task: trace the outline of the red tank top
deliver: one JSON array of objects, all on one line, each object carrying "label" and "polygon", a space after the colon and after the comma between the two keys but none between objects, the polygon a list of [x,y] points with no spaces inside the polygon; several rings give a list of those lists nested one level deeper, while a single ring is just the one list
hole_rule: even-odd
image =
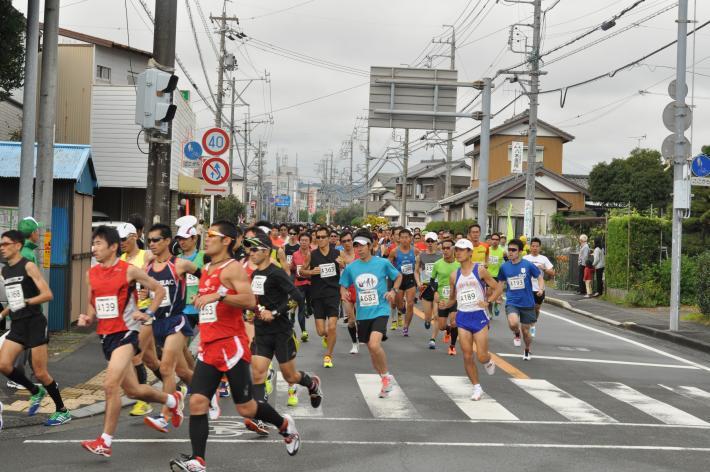
[{"label": "red tank top", "polygon": [[[224,338],[239,337],[243,346],[248,346],[248,339],[245,329],[242,309],[234,307],[222,302],[214,302],[200,309],[199,317],[201,345]],[[224,268],[236,260],[230,259],[224,263],[211,273],[209,271],[211,264],[209,264],[203,269],[199,284],[199,296],[216,293],[223,286],[220,280],[220,274]],[[227,295],[233,295],[238,293],[233,289],[224,287]]]},{"label": "red tank top", "polygon": [[[293,274],[297,274],[300,267],[304,265],[305,261],[305,258],[300,249],[292,255],[292,263],[291,265]],[[296,276],[294,282],[295,286],[305,286],[311,284],[310,279]]]},{"label": "red tank top", "polygon": [[127,262],[119,260],[113,266],[108,267],[98,264],[89,270],[89,279],[91,287],[91,302],[96,311],[97,321],[97,334],[105,335],[132,330],[139,331],[139,322],[132,319],[132,313],[137,310],[137,301],[135,289],[127,282],[127,271],[130,266]]}]

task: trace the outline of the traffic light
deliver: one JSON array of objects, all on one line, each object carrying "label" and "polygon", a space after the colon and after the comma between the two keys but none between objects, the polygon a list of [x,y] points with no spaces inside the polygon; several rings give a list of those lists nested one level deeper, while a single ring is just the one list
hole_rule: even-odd
[{"label": "traffic light", "polygon": [[157,129],[166,134],[168,130],[168,123],[174,118],[177,106],[172,103],[172,97],[178,81],[178,77],[168,72],[153,68],[150,68],[138,75],[136,85],[136,98],[135,123],[146,129]]}]

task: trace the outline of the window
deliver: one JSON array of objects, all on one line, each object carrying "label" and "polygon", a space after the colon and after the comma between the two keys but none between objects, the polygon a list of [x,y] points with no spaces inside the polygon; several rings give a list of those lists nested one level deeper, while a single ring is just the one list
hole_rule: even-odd
[{"label": "window", "polygon": [[97,65],[96,78],[101,80],[110,81],[111,79],[111,69],[108,67]]}]

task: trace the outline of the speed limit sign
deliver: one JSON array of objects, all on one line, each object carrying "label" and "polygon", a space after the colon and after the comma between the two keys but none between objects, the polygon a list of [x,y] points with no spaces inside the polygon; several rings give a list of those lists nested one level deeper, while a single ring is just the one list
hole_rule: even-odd
[{"label": "speed limit sign", "polygon": [[202,146],[205,151],[206,152],[211,155],[216,156],[223,154],[229,147],[230,143],[229,137],[226,131],[220,128],[214,128],[209,129],[205,132],[202,138]]}]

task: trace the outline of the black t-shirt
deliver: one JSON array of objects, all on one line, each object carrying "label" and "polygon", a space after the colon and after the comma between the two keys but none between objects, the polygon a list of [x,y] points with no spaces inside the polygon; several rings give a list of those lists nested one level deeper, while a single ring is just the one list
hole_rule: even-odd
[{"label": "black t-shirt", "polygon": [[328,254],[324,256],[321,252],[320,247],[311,252],[311,259],[310,266],[312,270],[319,266],[321,269],[321,275],[311,275],[311,298],[314,299],[335,297],[339,297],[339,292],[340,266],[336,261],[340,254],[338,250],[329,246],[329,250]]},{"label": "black t-shirt", "polygon": [[290,266],[291,262],[292,255],[300,249],[300,244],[294,244],[296,245],[285,244],[283,247],[287,262],[288,266],[289,264]]},{"label": "black t-shirt", "polygon": [[234,257],[233,258],[238,261],[243,262],[247,257],[248,256],[244,246],[239,246],[234,253]]},{"label": "black t-shirt", "polygon": [[8,264],[3,267],[1,272],[5,287],[8,304],[11,310],[10,315],[11,320],[15,320],[37,316],[43,316],[40,305],[26,305],[24,301],[30,298],[37,296],[40,292],[32,278],[27,274],[26,265],[30,262],[23,257],[15,264],[11,266]]},{"label": "black t-shirt", "polygon": [[271,322],[266,322],[257,317],[254,319],[255,331],[256,335],[277,333],[290,331],[293,327],[287,312],[289,296],[298,302],[303,298],[283,269],[277,267],[272,263],[266,269],[254,271],[252,275],[252,290],[257,297],[257,303],[270,311],[279,313]]}]

